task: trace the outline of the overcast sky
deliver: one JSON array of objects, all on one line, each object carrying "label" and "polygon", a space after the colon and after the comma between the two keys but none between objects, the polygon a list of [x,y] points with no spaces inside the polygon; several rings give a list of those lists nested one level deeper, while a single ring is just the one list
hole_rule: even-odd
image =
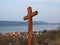
[{"label": "overcast sky", "polygon": [[38,11],[38,15],[34,17],[33,18],[34,21],[41,21],[52,22],[56,22],[54,23],[59,22],[60,22],[60,0],[0,0],[0,20],[3,21],[1,20],[6,21],[24,21],[23,18],[23,17],[27,15],[27,7],[31,6],[33,11],[34,13],[34,11]]}]

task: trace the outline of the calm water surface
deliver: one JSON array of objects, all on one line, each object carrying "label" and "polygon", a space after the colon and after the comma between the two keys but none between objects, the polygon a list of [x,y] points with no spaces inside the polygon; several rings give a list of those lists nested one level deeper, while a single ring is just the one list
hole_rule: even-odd
[{"label": "calm water surface", "polygon": [[[28,26],[26,25],[24,26],[0,26],[0,32],[4,32],[3,33],[7,32],[11,32],[22,31],[23,32],[24,31],[28,31]],[[33,25],[33,31],[45,30],[46,28],[48,30],[53,29],[57,29],[60,25]]]}]

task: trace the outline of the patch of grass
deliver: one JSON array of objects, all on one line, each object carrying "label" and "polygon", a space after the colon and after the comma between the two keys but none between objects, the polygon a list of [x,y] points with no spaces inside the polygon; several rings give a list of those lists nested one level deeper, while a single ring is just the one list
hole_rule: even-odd
[{"label": "patch of grass", "polygon": [[55,41],[56,45],[60,45],[60,35],[56,35],[56,37]]}]

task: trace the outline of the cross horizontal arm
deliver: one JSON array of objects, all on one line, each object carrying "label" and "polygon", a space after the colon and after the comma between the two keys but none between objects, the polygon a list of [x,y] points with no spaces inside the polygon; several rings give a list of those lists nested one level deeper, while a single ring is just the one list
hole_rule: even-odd
[{"label": "cross horizontal arm", "polygon": [[25,15],[24,20],[27,20],[28,18],[28,16],[26,16]]},{"label": "cross horizontal arm", "polygon": [[34,16],[38,14],[38,11],[34,11],[36,12],[33,12],[31,16],[33,17]]},{"label": "cross horizontal arm", "polygon": [[[38,14],[38,11],[36,11],[32,13],[31,17],[32,17]],[[27,20],[28,19],[28,15],[24,17],[24,20]]]}]

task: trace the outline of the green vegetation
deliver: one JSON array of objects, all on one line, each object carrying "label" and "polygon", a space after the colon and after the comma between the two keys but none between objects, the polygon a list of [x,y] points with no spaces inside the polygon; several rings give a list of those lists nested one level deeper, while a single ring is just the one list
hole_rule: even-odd
[{"label": "green vegetation", "polygon": [[[33,38],[32,42],[34,42],[31,44],[36,45],[37,45],[40,39],[47,39],[53,41],[55,45],[60,45],[60,28],[56,30],[52,30],[45,32],[47,31],[42,32],[42,34],[38,33],[39,34],[33,33]],[[6,36],[2,34],[0,34],[0,45],[27,45],[27,37],[26,39],[27,34],[21,34],[17,36]]]}]

